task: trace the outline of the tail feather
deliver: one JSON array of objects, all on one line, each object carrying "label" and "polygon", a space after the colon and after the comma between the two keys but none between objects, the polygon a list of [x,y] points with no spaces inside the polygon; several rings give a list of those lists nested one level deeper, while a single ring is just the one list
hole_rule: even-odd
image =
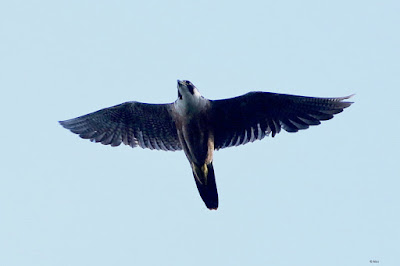
[{"label": "tail feather", "polygon": [[212,162],[209,164],[205,164],[200,167],[194,164],[192,165],[193,173],[199,193],[205,204],[209,209],[218,209],[218,196],[213,166]]}]

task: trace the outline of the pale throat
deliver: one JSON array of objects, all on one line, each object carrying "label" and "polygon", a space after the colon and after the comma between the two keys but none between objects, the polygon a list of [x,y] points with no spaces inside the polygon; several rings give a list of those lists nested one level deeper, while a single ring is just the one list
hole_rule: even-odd
[{"label": "pale throat", "polygon": [[195,95],[189,94],[183,95],[183,99],[182,100],[178,99],[174,104],[176,111],[182,116],[193,116],[197,114],[203,110],[206,107],[207,101],[205,98],[201,97],[201,96],[197,91],[193,94]]}]

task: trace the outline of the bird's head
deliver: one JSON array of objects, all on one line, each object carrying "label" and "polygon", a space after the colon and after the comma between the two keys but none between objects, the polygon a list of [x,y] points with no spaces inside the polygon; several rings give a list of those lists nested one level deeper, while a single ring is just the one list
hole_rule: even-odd
[{"label": "bird's head", "polygon": [[196,113],[202,110],[208,101],[203,97],[201,95],[197,88],[188,80],[178,80],[177,82],[178,94],[178,98],[175,103],[175,107],[177,111],[181,114],[188,115],[186,114]]},{"label": "bird's head", "polygon": [[187,101],[191,98],[199,98],[202,96],[201,95],[198,90],[190,81],[186,80],[177,80],[178,95],[178,99],[181,100]]}]

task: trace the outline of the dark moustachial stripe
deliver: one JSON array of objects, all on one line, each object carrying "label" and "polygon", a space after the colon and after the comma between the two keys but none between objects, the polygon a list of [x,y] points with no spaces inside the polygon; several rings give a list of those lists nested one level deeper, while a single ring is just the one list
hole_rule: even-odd
[{"label": "dark moustachial stripe", "polygon": [[190,83],[186,85],[188,86],[187,87],[192,95],[194,94],[194,86]]}]

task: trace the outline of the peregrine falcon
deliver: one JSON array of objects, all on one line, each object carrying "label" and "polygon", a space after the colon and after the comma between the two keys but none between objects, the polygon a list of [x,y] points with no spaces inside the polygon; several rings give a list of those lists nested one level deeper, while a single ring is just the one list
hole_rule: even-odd
[{"label": "peregrine falcon", "polygon": [[328,120],[350,106],[353,102],[344,101],[352,96],[336,98],[319,98],[255,91],[233,98],[217,100],[210,100],[203,97],[198,90],[189,80],[177,80],[178,98],[174,103],[160,104],[150,104],[133,101],[127,102],[72,119],[58,122],[65,128],[85,139],[89,139],[94,142],[99,142],[105,145],[118,146],[122,143],[129,146],[169,151],[183,150],[190,164],[199,193],[208,209],[218,209],[218,197],[213,165],[213,154],[214,150],[241,145],[263,139],[270,134],[274,137],[282,128],[288,132],[295,132],[299,130],[306,129],[311,125],[318,125],[324,120]]}]

